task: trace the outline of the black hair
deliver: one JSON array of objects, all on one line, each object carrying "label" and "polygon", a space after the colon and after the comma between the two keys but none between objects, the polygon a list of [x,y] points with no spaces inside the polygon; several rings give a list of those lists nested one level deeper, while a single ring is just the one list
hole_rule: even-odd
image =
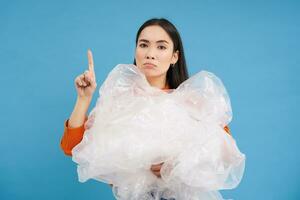
[{"label": "black hair", "polygon": [[[139,36],[143,29],[149,26],[156,25],[157,25],[164,29],[170,37],[171,38],[174,45],[173,52],[179,51],[179,55],[178,60],[173,66],[173,67],[170,66],[167,72],[166,79],[166,81],[170,89],[175,89],[184,81],[189,77],[185,59],[184,52],[184,51],[181,38],[179,33],[176,28],[171,22],[164,18],[153,18],[148,20],[147,20],[139,29],[136,36],[136,47],[137,45]],[[136,61],[134,57],[134,63],[132,64],[136,65]]]}]

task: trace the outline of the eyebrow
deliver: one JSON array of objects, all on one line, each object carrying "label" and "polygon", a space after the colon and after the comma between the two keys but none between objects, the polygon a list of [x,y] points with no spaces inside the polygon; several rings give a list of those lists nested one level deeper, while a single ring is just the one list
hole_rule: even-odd
[{"label": "eyebrow", "polygon": [[[163,42],[168,44],[169,43],[165,40],[160,40],[156,41],[156,43],[160,43]],[[140,39],[139,42],[144,42],[149,43],[149,41],[145,39]]]}]

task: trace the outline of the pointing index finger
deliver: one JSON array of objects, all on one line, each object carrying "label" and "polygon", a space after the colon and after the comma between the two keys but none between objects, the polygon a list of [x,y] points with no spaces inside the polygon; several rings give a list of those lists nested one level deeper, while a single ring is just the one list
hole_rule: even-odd
[{"label": "pointing index finger", "polygon": [[93,57],[92,53],[90,49],[88,49],[88,59],[89,71],[93,73],[94,75],[94,64]]}]

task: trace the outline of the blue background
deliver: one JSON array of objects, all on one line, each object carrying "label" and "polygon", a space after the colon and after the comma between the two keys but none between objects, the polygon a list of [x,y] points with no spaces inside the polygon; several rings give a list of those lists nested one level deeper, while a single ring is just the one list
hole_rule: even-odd
[{"label": "blue background", "polygon": [[300,80],[299,76],[300,50],[300,1],[217,1],[213,0],[201,1],[111,1],[107,2],[95,1],[0,1],[0,32],[1,102],[0,175],[0,199],[114,199],[110,187],[105,184],[92,180],[82,183],[78,182],[75,163],[61,151],[59,144],[63,131],[63,123],[70,116],[76,100],[75,77],[87,69],[87,48],[93,50],[98,86],[89,110],[93,107],[98,96],[98,89],[111,69],[118,63],[132,63],[134,57],[135,39],[136,32],[143,22],[153,17],[165,17],[176,25],[182,37],[190,75],[202,70],[211,71],[221,78],[231,98],[233,113],[233,120],[230,124],[231,131],[241,151],[247,156],[245,172],[242,182],[236,189],[221,192],[225,198],[233,198],[237,200],[264,199],[300,199],[300,157],[297,150],[300,144],[299,126]]}]

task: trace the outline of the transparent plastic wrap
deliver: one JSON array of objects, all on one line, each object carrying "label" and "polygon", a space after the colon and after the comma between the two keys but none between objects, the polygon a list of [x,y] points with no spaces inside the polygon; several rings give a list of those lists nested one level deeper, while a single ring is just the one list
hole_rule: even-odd
[{"label": "transparent plastic wrap", "polygon": [[[230,100],[221,80],[211,73],[206,71],[200,71],[179,85],[176,89],[172,89],[167,92],[151,86],[142,72],[134,64],[118,64],[109,74],[99,91],[99,97],[85,124],[86,129],[83,139],[72,151],[72,160],[78,164],[77,170],[80,183],[93,179],[106,183],[113,184],[113,193],[118,200],[151,200],[163,198],[167,199],[172,198],[179,200],[196,199],[202,200],[223,199],[218,190],[235,188],[240,182],[243,175],[245,162],[245,155],[238,150],[235,140],[222,128],[232,120],[232,113]],[[157,178],[150,169],[153,164],[162,163],[161,178]]]}]

